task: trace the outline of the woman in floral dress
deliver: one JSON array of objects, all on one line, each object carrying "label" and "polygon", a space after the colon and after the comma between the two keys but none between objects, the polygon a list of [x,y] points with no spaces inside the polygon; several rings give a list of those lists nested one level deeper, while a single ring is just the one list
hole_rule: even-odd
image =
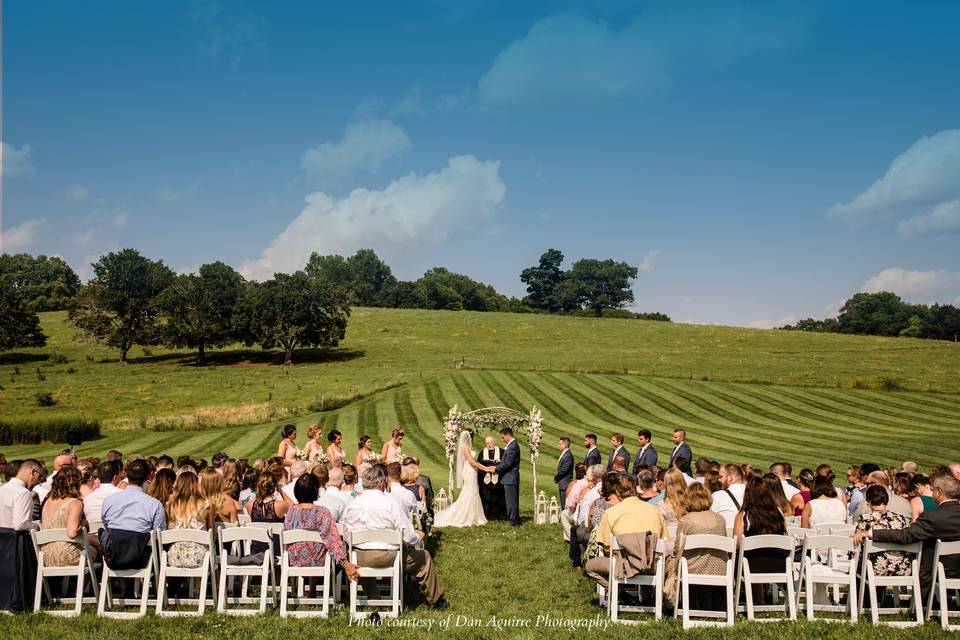
[{"label": "woman in floral dress", "polygon": [[312,474],[306,474],[298,479],[294,486],[294,493],[297,503],[288,510],[284,519],[284,530],[302,529],[319,532],[322,542],[305,542],[295,543],[285,546],[289,556],[290,567],[318,567],[323,565],[327,553],[331,554],[335,563],[340,565],[350,580],[356,580],[359,576],[357,567],[347,559],[345,548],[332,515],[326,507],[315,505],[314,502],[318,499],[320,486],[319,480]]},{"label": "woman in floral dress", "polygon": [[[888,511],[887,506],[889,498],[885,487],[878,485],[872,485],[865,491],[865,498],[871,509],[869,513],[862,516],[856,526],[856,532],[865,532],[874,529],[904,529],[912,523],[905,516]],[[911,555],[891,550],[872,554],[870,558],[873,564],[875,575],[882,576],[896,576],[909,575],[911,568]]]}]

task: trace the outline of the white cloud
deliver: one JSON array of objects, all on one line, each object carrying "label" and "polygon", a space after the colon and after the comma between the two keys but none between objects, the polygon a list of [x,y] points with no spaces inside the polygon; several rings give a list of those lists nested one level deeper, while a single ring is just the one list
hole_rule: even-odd
[{"label": "white cloud", "polygon": [[954,300],[953,300],[951,304],[956,307],[960,307],[960,296],[959,296]]},{"label": "white cloud", "polygon": [[960,199],[955,199],[937,205],[927,213],[910,218],[899,223],[898,230],[905,235],[935,235],[960,232]]},{"label": "white cloud", "polygon": [[403,128],[388,120],[380,119],[366,119],[347,125],[341,142],[326,142],[305,152],[301,164],[303,171],[318,184],[325,186],[332,186],[342,179],[359,171],[375,174],[386,160],[399,156],[409,149],[410,141]]},{"label": "white cloud", "polygon": [[29,219],[17,225],[0,231],[0,253],[7,253],[12,254],[24,251],[35,243],[39,235],[47,226],[45,219]]},{"label": "white cloud", "polygon": [[68,188],[65,195],[69,199],[78,201],[86,199],[88,196],[88,190],[84,185],[75,184]]},{"label": "white cloud", "polygon": [[470,154],[450,158],[445,168],[426,175],[411,174],[393,181],[383,190],[357,189],[340,200],[319,191],[306,196],[307,205],[279,236],[271,242],[258,259],[245,263],[240,270],[245,276],[260,279],[270,278],[274,272],[291,272],[303,268],[311,252],[346,255],[368,246],[387,259],[401,257],[410,252],[441,243],[455,230],[472,227],[490,219],[505,194],[505,186],[499,175],[499,162],[478,160]]},{"label": "white cloud", "polygon": [[73,234],[73,242],[78,245],[85,248],[90,247],[93,243],[96,237],[96,230],[92,228],[89,228],[82,231],[79,231]]},{"label": "white cloud", "polygon": [[960,283],[960,274],[955,274],[942,270],[921,271],[915,270],[908,270],[896,267],[883,270],[866,281],[860,290],[864,292],[873,293],[888,291],[895,293],[905,298],[915,299],[919,296],[928,296],[940,293]]},{"label": "white cloud", "polygon": [[4,177],[13,177],[32,174],[35,170],[32,160],[32,147],[26,143],[18,149],[12,145],[2,141],[0,144],[0,158],[0,174]]},{"label": "white cloud", "polygon": [[811,11],[807,6],[772,3],[731,3],[689,2],[648,5],[643,13],[620,28],[579,16],[566,14],[547,17],[536,22],[525,36],[513,42],[497,56],[491,68],[479,81],[479,95],[486,102],[501,104],[534,103],[548,101],[577,100],[660,93],[668,88],[673,78],[692,69],[716,69],[752,55],[783,50],[793,45],[807,30]]},{"label": "white cloud", "polygon": [[661,252],[658,250],[649,250],[643,259],[638,269],[641,272],[650,272],[654,270],[654,262]]},{"label": "white cloud", "polygon": [[[960,129],[952,129],[939,132],[929,137],[923,137],[894,159],[885,173],[864,191],[848,203],[834,205],[830,210],[830,216],[856,220],[861,220],[892,214],[903,214],[960,197]],[[932,212],[913,221],[907,221],[903,231],[917,233],[931,233],[937,222]]]},{"label": "white cloud", "polygon": [[749,328],[762,329],[771,329],[794,324],[800,319],[792,314],[775,320],[763,319],[755,320],[748,322],[746,326]]},{"label": "white cloud", "polygon": [[197,180],[192,184],[185,187],[179,187],[163,186],[156,189],[154,193],[155,197],[160,201],[166,203],[172,203],[181,201],[191,197],[197,193],[201,186],[201,181]]},{"label": "white cloud", "polygon": [[128,221],[128,214],[124,211],[119,211],[111,220],[111,225],[116,229],[122,229],[126,228]]}]

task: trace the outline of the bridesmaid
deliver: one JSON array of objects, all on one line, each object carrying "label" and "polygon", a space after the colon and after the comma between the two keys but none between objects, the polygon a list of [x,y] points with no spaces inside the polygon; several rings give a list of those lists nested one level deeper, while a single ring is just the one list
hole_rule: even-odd
[{"label": "bridesmaid", "polygon": [[381,454],[383,463],[386,464],[396,461],[397,455],[400,450],[401,442],[404,436],[404,431],[399,427],[395,427],[392,432],[392,438],[383,445]]},{"label": "bridesmaid", "polygon": [[296,426],[292,424],[286,424],[282,430],[282,440],[279,446],[277,455],[281,458],[284,466],[287,467],[292,466],[298,458],[300,451],[296,444],[296,437],[297,435]]},{"label": "bridesmaid", "polygon": [[330,468],[336,468],[341,466],[345,460],[345,453],[341,447],[342,435],[338,430],[334,429],[328,435],[328,439],[331,443],[327,450],[327,456],[330,462]]},{"label": "bridesmaid", "polygon": [[368,435],[362,435],[358,444],[358,451],[355,458],[354,466],[358,468],[366,461],[374,456],[373,446],[371,437]]},{"label": "bridesmaid", "polygon": [[323,451],[323,445],[321,444],[322,428],[318,425],[312,425],[308,430],[307,434],[309,440],[305,448],[305,457],[308,462],[316,462],[317,455]]}]

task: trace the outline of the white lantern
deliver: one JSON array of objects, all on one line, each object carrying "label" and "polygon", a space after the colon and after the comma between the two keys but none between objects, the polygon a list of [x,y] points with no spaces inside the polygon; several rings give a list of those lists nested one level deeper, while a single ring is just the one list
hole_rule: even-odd
[{"label": "white lantern", "polygon": [[558,501],[556,496],[552,496],[550,500],[549,507],[549,522],[552,524],[559,524],[560,520],[560,510]]},{"label": "white lantern", "polygon": [[542,491],[535,497],[534,524],[545,524],[548,522],[549,512],[548,501],[544,492]]},{"label": "white lantern", "polygon": [[434,507],[436,512],[442,511],[448,507],[450,503],[449,499],[444,489],[445,488],[440,488],[436,494],[434,498]]}]

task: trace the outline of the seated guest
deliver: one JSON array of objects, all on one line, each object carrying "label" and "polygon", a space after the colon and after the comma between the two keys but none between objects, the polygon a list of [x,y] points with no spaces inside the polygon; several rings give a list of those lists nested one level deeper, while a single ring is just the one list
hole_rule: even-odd
[{"label": "seated guest", "polygon": [[164,508],[158,500],[147,495],[142,488],[149,474],[149,468],[145,460],[134,460],[127,468],[127,488],[112,494],[104,499],[102,507],[103,528],[121,530],[131,532],[146,533],[165,528],[166,522]]},{"label": "seated guest", "polygon": [[417,500],[410,491],[404,488],[401,482],[402,465],[396,462],[392,462],[386,465],[389,481],[389,491],[392,496],[399,501],[402,506],[409,512],[417,509]]},{"label": "seated guest", "polygon": [[15,612],[26,610],[33,605],[36,567],[37,561],[28,531],[36,528],[33,511],[35,494],[32,489],[41,481],[42,466],[36,459],[10,461],[5,466],[4,473],[8,479],[0,488],[0,610]]},{"label": "seated guest", "polygon": [[[913,476],[914,492],[921,503],[920,513],[927,511],[933,510],[937,508],[937,504],[932,495],[932,486],[930,477],[921,474],[917,474]],[[919,513],[916,517],[919,518]]]},{"label": "seated guest", "polygon": [[805,505],[810,501],[812,484],[814,479],[814,474],[811,470],[804,468],[799,473],[797,477],[797,487],[799,491],[791,498],[791,503],[794,509],[794,516],[801,516]]},{"label": "seated guest", "polygon": [[234,507],[240,510],[239,495],[242,488],[240,468],[236,460],[226,460],[219,469],[223,477],[224,492],[234,501]]},{"label": "seated guest", "polygon": [[[606,509],[597,528],[597,540],[608,556],[612,537],[635,533],[653,532],[658,538],[666,538],[668,534],[666,523],[658,508],[642,501],[637,497],[635,482],[628,474],[617,474],[615,478],[616,486],[614,493],[616,504]],[[584,566],[585,573],[603,587],[607,589],[610,563],[609,557],[597,557],[587,561]]]},{"label": "seated guest", "polygon": [[[915,523],[902,529],[880,529],[875,527],[868,531],[855,534],[854,539],[858,544],[866,537],[870,537],[879,542],[889,542],[901,544],[923,543],[920,568],[920,583],[925,603],[932,584],[934,550],[938,539],[947,542],[960,541],[960,481],[951,475],[938,475],[933,481],[933,496],[939,505],[936,510],[924,511]],[[960,579],[960,556],[946,556],[941,559],[948,579]]]},{"label": "seated guest", "polygon": [[707,470],[702,477],[702,482],[712,496],[713,493],[722,489],[722,483],[720,479],[719,471],[712,469]]},{"label": "seated guest", "polygon": [[42,473],[42,467],[38,460],[31,459],[8,462],[5,470],[10,479],[0,487],[0,527],[17,531],[29,530],[37,528],[33,516],[34,499],[35,495],[33,490],[39,483]]},{"label": "seated guest", "polygon": [[690,470],[691,472],[690,461],[686,458],[679,457],[674,459],[671,469],[674,469],[680,472],[685,483],[687,485],[691,484],[696,481],[691,475]]},{"label": "seated guest", "polygon": [[326,495],[338,498],[346,507],[347,499],[342,491],[342,487],[344,482],[344,467],[337,467],[328,470],[328,476],[325,488]]},{"label": "seated guest", "polygon": [[157,469],[152,481],[149,484],[146,494],[156,499],[162,504],[166,505],[169,501],[177,475],[170,469]]},{"label": "seated guest", "polygon": [[[265,471],[258,480],[256,496],[247,503],[246,510],[252,522],[283,522],[290,505],[289,500],[284,492],[278,492],[278,486],[274,475]],[[260,542],[253,542],[250,549],[253,554],[264,552],[268,549],[268,544]]]},{"label": "seated guest", "polygon": [[434,493],[431,480],[429,476],[423,474],[419,459],[412,456],[406,456],[402,462],[404,466],[411,464],[416,465],[418,472],[416,483],[423,487],[424,491],[424,498],[428,513],[433,516],[434,512],[433,505]]},{"label": "seated guest", "polygon": [[[848,503],[848,516],[852,522],[858,509],[864,498],[864,493],[867,487],[867,479],[871,473],[879,470],[879,466],[873,463],[866,462],[861,465],[848,468],[848,479],[851,479],[851,473],[855,473],[855,479],[852,480],[850,496]],[[868,507],[865,511],[869,511]]]},{"label": "seated guest", "polygon": [[80,490],[81,500],[90,495],[95,490],[96,476],[96,466],[90,459],[79,461],[76,466],[81,475],[81,483]]},{"label": "seated guest", "polygon": [[305,462],[300,460],[295,460],[289,467],[288,473],[290,481],[282,486],[282,490],[292,502],[295,498],[293,490],[296,480],[307,472],[307,466]]},{"label": "seated guest", "polygon": [[316,567],[323,566],[327,552],[331,554],[336,564],[341,565],[349,579],[356,580],[359,575],[356,566],[348,561],[345,548],[339,534],[335,520],[327,508],[316,504],[319,497],[320,483],[316,475],[309,474],[299,477],[294,487],[297,503],[290,507],[284,519],[284,530],[301,529],[319,532],[323,543],[307,542],[293,543],[286,547],[289,557],[290,566],[299,567]]},{"label": "seated guest", "polygon": [[222,475],[215,469],[211,467],[204,469],[200,476],[200,494],[205,501],[208,523],[211,528],[216,524],[227,522],[232,523],[238,523],[235,501],[226,493]]},{"label": "seated guest", "polygon": [[357,496],[362,493],[362,487],[358,484],[359,478],[357,470],[353,465],[345,464],[341,466],[343,473],[343,483],[341,486],[341,496],[348,505]]},{"label": "seated guest", "polygon": [[743,503],[746,486],[742,468],[738,465],[729,463],[720,467],[719,476],[722,489],[712,492],[711,501],[711,510],[723,517],[726,527],[733,527],[735,518]]},{"label": "seated guest", "polygon": [[[773,474],[766,474],[763,478],[753,477],[749,480],[744,495],[743,507],[734,520],[733,535],[738,538],[760,535],[786,535],[786,527],[782,503],[778,504],[778,497],[774,495],[775,488],[783,495],[780,480]],[[751,570],[755,573],[771,573],[784,572],[786,565],[787,551],[771,549],[758,549],[744,553],[749,562]]]},{"label": "seated guest", "polygon": [[579,568],[582,564],[582,556],[588,543],[591,529],[589,518],[590,510],[594,502],[600,498],[602,487],[602,481],[607,469],[601,464],[595,464],[587,468],[587,483],[581,490],[577,503],[577,509],[571,531],[569,549],[569,555],[573,568]]},{"label": "seated guest", "polygon": [[769,466],[769,472],[775,475],[781,483],[782,488],[788,501],[792,502],[794,497],[799,491],[795,484],[791,479],[791,469],[789,464],[785,462],[776,462]]},{"label": "seated guest", "polygon": [[[317,464],[309,475],[313,477],[317,480],[318,488],[318,498],[313,502],[318,506],[323,506],[329,511],[335,522],[339,522],[346,504],[338,497],[326,491],[329,475],[329,471],[325,465]],[[301,476],[302,479],[307,476]]]},{"label": "seated guest", "polygon": [[658,504],[662,501],[662,497],[656,487],[656,480],[653,472],[648,469],[641,468],[637,474],[637,484],[640,499],[650,504],[654,505]]},{"label": "seated guest", "polygon": [[74,466],[76,459],[75,453],[71,449],[66,449],[56,456],[53,463],[53,470],[51,474],[46,477],[45,481],[35,487],[34,490],[41,502],[45,500],[52,487],[52,483],[53,479],[62,468]]},{"label": "seated guest", "polygon": [[259,474],[254,468],[250,468],[245,471],[242,480],[242,487],[238,499],[241,505],[241,509],[245,510],[247,504],[254,496],[256,492],[256,485]]},{"label": "seated guest", "polygon": [[923,510],[923,503],[920,499],[913,481],[913,476],[905,472],[894,472],[891,488],[894,494],[908,501],[911,506],[911,521],[915,522]]},{"label": "seated guest", "polygon": [[[677,604],[679,560],[681,556],[687,559],[691,573],[718,575],[723,575],[726,571],[726,554],[713,550],[699,550],[688,552],[683,551],[683,543],[685,535],[704,534],[726,536],[726,524],[724,518],[711,510],[712,496],[704,484],[696,483],[689,486],[684,495],[684,509],[686,513],[678,520],[672,555],[667,566],[664,592],[674,608]],[[722,592],[718,594],[715,588],[701,587],[691,592],[691,602],[686,605],[695,609],[719,609],[722,602]]]},{"label": "seated guest", "polygon": [[[826,476],[816,476],[813,481],[810,494],[811,498],[804,507],[801,516],[801,528],[815,528],[820,525],[834,523],[846,523],[846,506],[837,496],[836,490],[831,479]],[[803,470],[798,478],[803,487]]]},{"label": "seated guest", "polygon": [[[664,479],[664,498],[657,505],[668,525],[674,524],[686,513],[684,505],[685,501],[685,495],[688,485],[682,472],[676,467],[666,472]],[[675,460],[685,460],[683,457]]]},{"label": "seated guest", "polygon": [[[81,477],[78,469],[72,466],[62,467],[54,477],[51,487],[43,506],[41,521],[41,529],[65,529],[68,538],[75,539],[86,524],[83,513],[83,502],[80,496]],[[82,543],[54,542],[42,546],[44,557],[44,565],[59,567],[76,566],[79,562],[83,549]]]},{"label": "seated guest", "polygon": [[[361,566],[374,567],[391,567],[397,553],[401,553],[405,574],[417,582],[428,603],[435,608],[444,608],[446,604],[443,594],[444,590],[429,552],[419,547],[425,534],[414,530],[408,515],[398,501],[387,493],[390,486],[386,468],[383,464],[374,464],[363,472],[364,492],[354,498],[344,511],[342,522],[349,531],[361,531],[371,529],[388,529],[402,532],[403,541],[402,549],[382,544],[372,543],[357,545],[358,562]],[[374,593],[377,585],[361,580],[365,593]]]},{"label": "seated guest", "polygon": [[97,474],[100,484],[91,494],[84,498],[84,512],[89,524],[91,534],[95,536],[102,526],[102,505],[106,498],[120,491],[119,486],[122,476],[122,470],[119,462],[107,460],[99,464],[97,468]]},{"label": "seated guest", "polygon": [[[199,491],[199,480],[193,472],[183,472],[176,478],[167,510],[168,529],[183,529],[204,530],[208,529],[208,515],[204,500]],[[184,568],[196,568],[200,566],[208,546],[192,542],[178,542],[172,544],[168,550],[168,564],[173,567]]]},{"label": "seated guest", "polygon": [[[868,486],[865,492],[865,502],[870,505],[871,512],[863,515],[856,524],[855,532],[864,533],[875,529],[894,530],[904,529],[910,525],[910,520],[902,515],[893,513],[887,510],[889,498],[887,491],[881,486],[877,485]],[[881,576],[896,576],[909,575],[911,568],[911,557],[902,552],[890,551],[871,554],[875,574]]]}]

